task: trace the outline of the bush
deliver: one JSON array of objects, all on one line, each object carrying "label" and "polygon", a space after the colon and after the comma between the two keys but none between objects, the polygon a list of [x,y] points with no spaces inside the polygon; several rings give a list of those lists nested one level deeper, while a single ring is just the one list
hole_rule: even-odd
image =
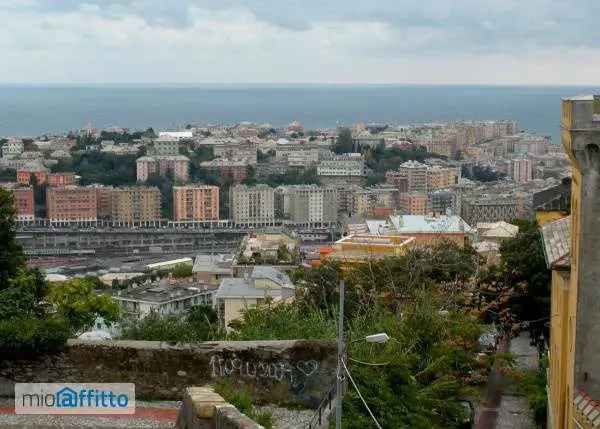
[{"label": "bush", "polygon": [[545,359],[540,360],[538,369],[534,370],[526,370],[516,374],[521,381],[519,387],[520,392],[525,395],[537,426],[545,429],[547,421],[547,407],[548,403],[547,390],[547,379],[546,375],[548,361]]},{"label": "bush", "polygon": [[336,338],[336,322],[333,314],[325,310],[302,308],[294,304],[269,304],[261,307],[245,310],[241,319],[230,323],[235,330],[228,336],[233,340],[271,340]]},{"label": "bush", "polygon": [[224,333],[222,333],[218,326],[216,313],[210,307],[204,306],[194,306],[187,315],[180,315],[162,316],[156,313],[152,313],[141,320],[133,320],[125,321],[121,338],[132,340],[184,342],[197,342],[220,339],[224,337]]},{"label": "bush", "polygon": [[8,320],[0,320],[0,348],[3,351],[26,352],[40,352],[58,349],[65,344],[71,333],[69,324],[63,319],[59,317],[52,317],[47,319],[38,319],[16,318]]}]

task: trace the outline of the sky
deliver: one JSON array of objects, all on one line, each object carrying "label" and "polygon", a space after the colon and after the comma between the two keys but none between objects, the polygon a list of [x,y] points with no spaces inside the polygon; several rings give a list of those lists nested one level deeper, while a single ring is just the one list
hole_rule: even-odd
[{"label": "sky", "polygon": [[600,83],[600,1],[594,0],[186,0],[0,0],[0,83],[341,83],[492,84],[586,85]]}]

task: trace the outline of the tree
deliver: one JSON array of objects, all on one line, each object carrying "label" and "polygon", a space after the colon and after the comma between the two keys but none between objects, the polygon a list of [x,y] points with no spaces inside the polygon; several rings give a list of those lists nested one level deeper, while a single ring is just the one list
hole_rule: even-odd
[{"label": "tree", "polygon": [[161,191],[161,216],[164,218],[171,219],[173,215],[173,187],[175,183],[172,172],[168,171],[165,177],[155,173],[149,176],[146,182],[146,185],[151,186],[155,186]]},{"label": "tree", "polygon": [[541,353],[545,347],[545,341],[549,334],[547,326],[550,316],[550,289],[551,273],[546,264],[539,230],[535,222],[518,220],[513,222],[521,228],[515,237],[504,240],[500,248],[501,258],[499,264],[480,271],[477,278],[479,301],[484,315],[488,320],[497,322],[507,332],[517,332],[522,329],[529,329],[532,340],[532,344],[537,345]]},{"label": "tree", "polygon": [[176,264],[171,270],[171,272],[174,278],[184,278],[191,277],[192,275],[192,266],[188,264]]},{"label": "tree", "polygon": [[9,280],[15,276],[20,269],[24,268],[25,259],[20,245],[16,242],[15,225],[14,219],[15,211],[13,201],[13,195],[11,191],[0,188],[0,243],[3,243],[0,247],[0,291],[8,287]]},{"label": "tree", "polygon": [[336,141],[332,148],[334,152],[338,154],[349,153],[354,152],[354,142],[352,136],[351,130],[348,128],[341,128],[338,133]]},{"label": "tree", "polygon": [[53,312],[45,302],[47,285],[42,274],[37,270],[28,270],[25,266],[25,261],[21,248],[15,240],[14,229],[14,212],[12,208],[12,197],[8,191],[0,189],[0,240],[2,244],[0,248],[0,351],[12,351],[29,352],[53,349],[62,345],[70,335],[70,328],[65,319]]},{"label": "tree", "polygon": [[462,168],[462,175],[467,178],[478,181],[483,182],[488,182],[497,181],[502,179],[506,177],[506,174],[497,171],[488,166],[483,166],[475,165],[470,169],[464,165]]},{"label": "tree", "polygon": [[116,186],[135,185],[137,181],[136,170],[136,163],[137,155],[117,155],[100,152],[87,152],[83,153],[74,153],[71,160],[61,160],[57,165],[52,167],[52,171],[72,171],[81,176],[80,183],[84,185],[95,183]]},{"label": "tree", "polygon": [[49,289],[48,298],[49,302],[54,306],[58,315],[62,316],[69,324],[72,331],[77,332],[89,328],[94,322],[97,317],[101,317],[108,323],[116,322],[119,317],[119,306],[114,301],[110,295],[104,294],[96,294],[94,290],[94,282],[87,279],[75,279],[59,284],[51,285]]},{"label": "tree", "polygon": [[16,180],[16,170],[8,168],[6,169],[0,169],[0,181],[12,181]]}]

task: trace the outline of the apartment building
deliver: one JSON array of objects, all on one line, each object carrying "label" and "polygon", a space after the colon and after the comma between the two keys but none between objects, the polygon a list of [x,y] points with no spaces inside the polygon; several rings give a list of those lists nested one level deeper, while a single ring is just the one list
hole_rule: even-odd
[{"label": "apartment building", "polygon": [[120,306],[124,314],[137,319],[142,319],[150,314],[155,314],[163,316],[181,314],[190,311],[193,306],[200,305],[212,305],[215,290],[207,285],[196,282],[176,282],[172,279],[164,279],[150,284],[115,292],[112,297]]},{"label": "apartment building", "polygon": [[236,224],[263,225],[272,225],[275,219],[274,210],[274,189],[266,185],[262,184],[257,186],[236,185],[231,187],[229,193],[229,207],[231,220]]},{"label": "apartment building", "polygon": [[295,224],[302,225],[320,225],[332,223],[337,221],[338,212],[337,197],[337,190],[333,187],[321,187],[314,185],[298,185],[294,186],[280,186],[275,191],[275,200],[276,212],[279,216],[284,218]]},{"label": "apartment building", "polygon": [[331,157],[331,153],[328,149],[318,145],[312,144],[277,143],[275,150],[275,160],[285,162],[290,166],[303,166],[314,165],[318,163],[320,159]]},{"label": "apartment building", "polygon": [[137,180],[140,182],[146,182],[150,176],[155,175],[166,176],[169,171],[172,174],[174,179],[178,181],[185,182],[189,181],[189,166],[190,160],[186,156],[180,155],[174,156],[145,156],[137,159],[136,166]]},{"label": "apartment building", "polygon": [[525,158],[520,158],[518,159],[513,159],[511,163],[511,175],[514,182],[519,183],[526,183],[533,180],[533,164],[532,160]]},{"label": "apartment building", "polygon": [[98,184],[93,185],[87,186],[92,189],[96,192],[97,214],[98,219],[107,220],[111,218],[112,214],[112,195],[114,188],[111,186],[107,186]]},{"label": "apartment building", "polygon": [[450,158],[454,157],[458,150],[456,135],[448,133],[446,134],[435,134],[428,137],[427,138],[417,139],[416,144],[425,147],[428,153],[438,154]]},{"label": "apartment building", "polygon": [[428,168],[426,173],[427,175],[427,191],[432,191],[440,189],[445,189],[458,184],[461,176],[461,172],[460,168],[452,167],[442,167],[436,165]]},{"label": "apartment building", "polygon": [[443,215],[449,212],[454,213],[459,213],[458,206],[458,195],[453,191],[446,189],[440,189],[427,193],[427,213],[431,213],[435,216]]},{"label": "apartment building", "polygon": [[72,221],[81,222],[95,222],[97,219],[97,209],[96,194],[95,190],[87,187],[82,187],[71,185],[60,187],[49,187],[46,191],[46,216],[50,222],[68,222]]},{"label": "apartment building", "polygon": [[257,154],[258,144],[251,140],[238,141],[234,140],[230,141],[226,141],[220,142],[212,146],[213,148],[213,153],[215,157],[231,160],[246,160],[249,165],[257,165]]},{"label": "apartment building", "polygon": [[400,165],[397,171],[390,171],[386,172],[386,182],[391,185],[395,186],[401,193],[427,192],[427,172],[429,167],[425,164],[415,161],[407,161]]},{"label": "apartment building", "polygon": [[48,186],[55,187],[75,185],[76,181],[76,177],[75,173],[69,172],[60,172],[58,173],[51,173],[47,175],[47,180]]},{"label": "apartment building", "polygon": [[217,186],[199,185],[188,185],[186,186],[173,186],[173,217],[175,221],[196,221],[219,220],[219,189]]},{"label": "apartment building", "polygon": [[13,204],[16,214],[16,219],[19,221],[33,221],[35,218],[35,209],[33,188],[29,186],[25,187],[13,182],[8,183],[0,183],[0,188],[2,188],[11,191],[13,195]]},{"label": "apartment building", "polygon": [[411,215],[427,215],[427,195],[423,193],[400,193],[400,209],[404,214]]},{"label": "apartment building", "polygon": [[218,175],[222,178],[231,178],[234,183],[240,183],[247,178],[249,164],[246,159],[239,159],[235,160],[223,158],[216,158],[210,161],[205,161],[200,163],[200,168],[201,168]]},{"label": "apartment building", "polygon": [[160,220],[161,197],[160,190],[156,187],[135,186],[135,187],[114,188],[112,192],[112,213],[111,217],[113,221],[128,223],[141,222],[150,222]]},{"label": "apartment building", "polygon": [[487,197],[472,199],[468,199],[462,202],[462,217],[466,220],[469,225],[475,225],[482,222],[497,222],[502,221],[509,222],[519,217],[520,210],[518,201],[514,197],[506,196],[499,196],[495,197]]},{"label": "apartment building", "polygon": [[519,139],[515,143],[514,149],[514,153],[521,155],[543,155],[547,153],[547,148],[550,144],[550,137],[548,136],[539,135],[524,133],[518,135]]},{"label": "apartment building", "polygon": [[38,185],[41,185],[47,183],[48,172],[49,170],[41,164],[33,163],[29,163],[29,164],[20,169],[17,170],[17,182],[22,185],[27,185],[27,186],[31,184],[31,175],[35,176]]},{"label": "apartment building", "polygon": [[360,217],[373,216],[378,210],[391,213],[394,210],[399,207],[400,199],[400,193],[395,187],[389,186],[387,187],[375,187],[354,189],[352,204],[352,214]]},{"label": "apartment building", "polygon": [[163,135],[154,140],[148,144],[146,152],[148,156],[174,156],[179,155],[179,139],[175,137],[167,135]]},{"label": "apartment building", "polygon": [[437,165],[432,166],[415,161],[407,161],[399,166],[398,170],[386,172],[386,182],[391,185],[396,187],[401,193],[424,193],[439,189],[445,189],[458,183],[461,175],[459,168],[453,167],[445,167]]},{"label": "apartment building", "polygon": [[1,147],[3,157],[15,157],[20,155],[24,150],[24,143],[19,139],[8,139],[8,141],[4,143]]},{"label": "apartment building", "polygon": [[322,184],[327,185],[333,185],[346,186],[350,184],[359,185],[363,184],[366,174],[366,168],[365,161],[361,154],[357,153],[349,153],[341,155],[335,155],[320,161],[317,167],[317,173]]}]

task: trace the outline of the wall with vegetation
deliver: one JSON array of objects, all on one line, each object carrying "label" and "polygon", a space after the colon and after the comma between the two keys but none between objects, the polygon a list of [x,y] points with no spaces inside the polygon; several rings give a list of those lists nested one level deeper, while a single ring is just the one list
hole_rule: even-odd
[{"label": "wall with vegetation", "polygon": [[232,341],[183,344],[143,341],[85,342],[71,339],[62,351],[28,356],[5,357],[0,362],[0,394],[11,396],[14,382],[131,382],[136,384],[136,397],[150,399],[181,399],[186,386],[225,382],[248,389],[257,402],[301,404],[315,407],[333,382],[336,363],[336,349],[334,341]]}]

